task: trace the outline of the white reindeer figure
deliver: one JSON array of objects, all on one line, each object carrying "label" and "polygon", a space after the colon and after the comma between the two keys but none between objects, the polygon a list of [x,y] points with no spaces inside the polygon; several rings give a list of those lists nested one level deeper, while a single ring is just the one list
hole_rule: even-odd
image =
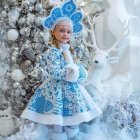
[{"label": "white reindeer figure", "polygon": [[[103,84],[105,79],[104,78],[106,74],[106,69],[109,63],[113,63],[117,62],[119,58],[114,56],[111,57],[109,56],[112,51],[117,51],[121,48],[118,47],[118,45],[123,37],[128,33],[128,27],[127,29],[128,24],[124,23],[123,25],[122,23],[123,29],[120,35],[117,39],[117,40],[109,49],[105,50],[103,50],[99,49],[98,45],[97,45],[95,32],[94,32],[96,20],[97,15],[95,15],[92,20],[89,15],[88,17],[87,15],[87,21],[90,27],[90,29],[89,30],[86,26],[85,29],[90,35],[91,37],[91,43],[86,42],[86,41],[83,37],[83,40],[84,44],[90,47],[95,49],[95,54],[94,52],[93,57],[91,61],[91,66],[89,66],[88,75],[87,80],[85,84],[85,87],[89,93],[93,94],[93,93],[101,97],[97,97],[96,100],[98,100],[98,98],[102,98],[103,97],[104,99],[100,100],[102,103],[102,100],[107,100],[105,97],[107,98],[107,96],[105,94],[104,87],[103,89]],[[102,96],[104,94],[104,97]],[[104,103],[106,104],[105,101]],[[107,70],[109,70],[108,68]],[[104,106],[103,104],[102,106]]]}]

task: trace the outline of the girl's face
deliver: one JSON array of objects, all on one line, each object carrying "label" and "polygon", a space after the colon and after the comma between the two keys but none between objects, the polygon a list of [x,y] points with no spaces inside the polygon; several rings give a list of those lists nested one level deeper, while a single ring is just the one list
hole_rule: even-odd
[{"label": "girl's face", "polygon": [[70,41],[71,33],[72,35],[72,30],[71,23],[69,21],[65,20],[61,21],[57,24],[56,25],[53,31],[52,32],[52,36],[53,34],[58,43],[66,43]]}]

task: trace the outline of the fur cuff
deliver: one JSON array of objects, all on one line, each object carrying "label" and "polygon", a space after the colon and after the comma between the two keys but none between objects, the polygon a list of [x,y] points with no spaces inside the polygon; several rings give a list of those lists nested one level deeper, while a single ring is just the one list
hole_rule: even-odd
[{"label": "fur cuff", "polygon": [[73,82],[77,82],[77,81],[79,77],[79,67],[75,64],[69,64],[65,66],[66,70],[66,81]]}]

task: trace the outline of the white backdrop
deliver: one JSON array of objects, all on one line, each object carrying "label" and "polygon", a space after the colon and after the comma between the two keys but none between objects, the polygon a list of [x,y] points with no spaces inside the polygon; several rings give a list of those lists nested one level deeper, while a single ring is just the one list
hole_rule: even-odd
[{"label": "white backdrop", "polygon": [[140,79],[140,52],[140,26],[139,28],[140,22],[140,8],[139,10],[140,4],[140,0],[115,0],[117,1],[111,0],[103,0],[103,4],[106,10],[105,11],[102,15],[98,18],[96,26],[96,34],[98,43],[100,47],[101,48],[106,49],[104,48],[109,48],[116,40],[120,34],[120,33],[122,29],[121,23],[116,19],[120,19],[120,20],[123,24],[126,20],[129,24],[128,29],[129,27],[129,33],[127,37],[123,38],[119,45],[122,49],[120,50],[118,54],[119,58],[119,62],[117,64],[113,65],[112,64],[113,74],[119,73],[120,75],[129,71],[132,77],[132,80],[135,92],[139,92],[140,90],[140,85],[139,87]]}]

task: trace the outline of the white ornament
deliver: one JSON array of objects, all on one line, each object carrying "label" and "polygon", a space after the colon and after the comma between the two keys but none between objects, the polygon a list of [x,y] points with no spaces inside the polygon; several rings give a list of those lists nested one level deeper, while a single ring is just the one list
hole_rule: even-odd
[{"label": "white ornament", "polygon": [[39,62],[42,58],[43,57],[39,54],[40,55],[36,55],[36,61]]},{"label": "white ornament", "polygon": [[42,18],[40,17],[36,17],[35,20],[35,24],[38,26],[42,25]]},{"label": "white ornament", "polygon": [[33,63],[29,60],[26,60],[24,63],[27,68],[29,66]]},{"label": "white ornament", "polygon": [[4,19],[7,15],[6,11],[2,11],[1,14],[3,18],[4,16]]},{"label": "white ornament", "polygon": [[27,16],[27,24],[29,25],[34,23],[35,17],[33,14],[29,13]]},{"label": "white ornament", "polygon": [[19,87],[20,85],[20,83],[19,82],[15,82],[14,81],[13,86],[15,89]]},{"label": "white ornament", "polygon": [[8,21],[9,25],[13,26],[12,25],[14,24],[15,26],[17,19],[18,21],[19,15],[19,10],[17,9],[13,10],[12,10],[8,12]]},{"label": "white ornament", "polygon": [[30,33],[30,28],[29,27],[25,27],[20,29],[20,34],[24,36],[29,37]]},{"label": "white ornament", "polygon": [[26,91],[25,90],[21,90],[20,94],[23,96],[27,95],[26,94]]},{"label": "white ornament", "polygon": [[7,39],[13,41],[14,41],[18,38],[19,34],[17,31],[18,30],[12,29],[10,29],[7,33]]},{"label": "white ornament", "polygon": [[13,133],[15,129],[15,123],[12,117],[11,108],[12,107],[8,107],[8,108],[4,110],[0,110],[0,116],[3,116],[1,117],[0,118],[0,125],[1,123],[0,128],[0,136],[7,136],[13,134]]},{"label": "white ornament", "polygon": [[25,17],[21,17],[18,21],[19,26],[20,25],[24,25],[26,21],[26,18]]},{"label": "white ornament", "polygon": [[35,10],[36,12],[40,12],[42,9],[42,4],[39,3],[35,5]]},{"label": "white ornament", "polygon": [[11,76],[14,81],[18,81],[19,82],[23,80],[24,80],[25,76],[21,69],[14,69],[11,74]]},{"label": "white ornament", "polygon": [[7,91],[9,88],[7,81],[4,81],[1,88],[2,91]]},{"label": "white ornament", "polygon": [[27,31],[27,28],[23,27],[25,28],[21,28],[20,31],[21,36],[22,35],[25,35]]},{"label": "white ornament", "polygon": [[26,0],[22,2],[22,8],[27,8],[30,4],[31,3],[27,0]]}]

